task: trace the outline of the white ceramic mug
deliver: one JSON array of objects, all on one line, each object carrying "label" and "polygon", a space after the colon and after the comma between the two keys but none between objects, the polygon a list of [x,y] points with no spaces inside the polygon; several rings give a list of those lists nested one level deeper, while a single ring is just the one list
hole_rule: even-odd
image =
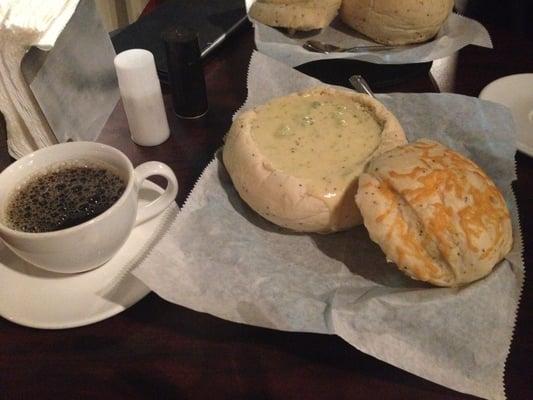
[{"label": "white ceramic mug", "polygon": [[[50,271],[62,273],[76,273],[93,269],[103,264],[111,258],[126,241],[134,226],[154,217],[164,211],[175,199],[178,189],[178,182],[172,170],[165,164],[158,162],[147,162],[134,169],[129,159],[120,151],[110,146],[92,142],[72,142],[55,145],[38,150],[18,160],[0,173],[0,237],[10,249],[23,259],[37,266]],[[9,197],[20,185],[33,175],[61,162],[79,159],[107,163],[124,179],[126,186],[122,195],[112,206],[101,214],[81,224],[61,230],[38,233],[29,233],[12,229],[6,225],[6,209]],[[138,208],[138,193],[144,180],[148,177],[155,175],[163,176],[167,181],[167,188],[157,199],[145,206]]]}]

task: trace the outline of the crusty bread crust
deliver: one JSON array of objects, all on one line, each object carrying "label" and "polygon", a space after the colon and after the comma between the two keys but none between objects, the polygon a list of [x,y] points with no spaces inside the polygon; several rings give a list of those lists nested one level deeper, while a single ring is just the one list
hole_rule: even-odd
[{"label": "crusty bread crust", "polygon": [[389,45],[400,45],[424,42],[434,37],[450,14],[454,5],[454,0],[343,0],[340,10],[340,17],[346,24],[377,42]]},{"label": "crusty bread crust", "polygon": [[[339,192],[344,194],[331,199],[326,199],[311,192],[307,181],[275,169],[269,160],[262,155],[251,134],[252,126],[260,107],[240,114],[235,120],[226,138],[223,153],[223,161],[241,198],[253,209],[268,220],[280,226],[302,232],[314,232],[327,233],[347,229],[361,223],[362,219],[354,201],[354,197],[357,190],[357,177],[345,188],[340,188]],[[406,142],[405,134],[398,121],[381,103],[367,95],[356,93],[352,91],[321,86],[301,92],[288,95],[295,97],[318,93],[324,96],[347,96],[368,107],[383,126],[380,145],[371,156],[380,154]]]},{"label": "crusty bread crust", "polygon": [[275,27],[280,27],[304,31],[323,28],[329,25],[337,14],[342,0],[259,0],[253,3],[249,11],[250,17],[264,24]]},{"label": "crusty bread crust", "polygon": [[510,215],[503,197],[493,182],[476,164],[454,151],[434,141],[423,139],[416,142],[396,148],[372,160],[361,175],[356,200],[371,238],[400,269],[414,279],[428,282],[440,286],[456,286],[468,283],[486,276],[493,268],[512,248],[512,229]]}]

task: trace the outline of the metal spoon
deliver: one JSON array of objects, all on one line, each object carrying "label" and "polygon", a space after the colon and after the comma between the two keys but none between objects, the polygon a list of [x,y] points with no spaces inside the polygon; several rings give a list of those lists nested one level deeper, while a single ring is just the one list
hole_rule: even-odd
[{"label": "metal spoon", "polygon": [[374,93],[373,92],[365,79],[360,75],[354,75],[349,78],[349,83],[353,86],[356,91],[361,93],[365,93],[371,96],[371,97],[375,97]]},{"label": "metal spoon", "polygon": [[374,45],[364,46],[357,46],[349,48],[341,47],[332,44],[326,43],[316,40],[308,40],[302,45],[304,49],[309,51],[322,53],[327,54],[334,52],[349,52],[356,53],[368,51],[377,51],[388,50],[393,49],[399,47],[397,46]]}]

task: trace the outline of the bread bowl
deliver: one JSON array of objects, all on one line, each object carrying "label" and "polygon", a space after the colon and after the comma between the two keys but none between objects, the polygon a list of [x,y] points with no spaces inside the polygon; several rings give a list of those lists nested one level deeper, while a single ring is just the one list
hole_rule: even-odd
[{"label": "bread bowl", "polygon": [[441,286],[457,286],[469,283],[486,276],[501,259],[510,251],[512,244],[512,229],[510,215],[503,197],[493,182],[475,163],[458,153],[434,141],[422,139],[382,154],[369,162],[360,177],[356,201],[371,239],[381,247],[387,258],[412,278]]},{"label": "bread bowl", "polygon": [[406,142],[405,134],[396,118],[378,101],[369,96],[342,89],[321,86],[275,99],[265,104],[240,114],[233,123],[226,137],[223,152],[223,162],[241,198],[254,210],[268,220],[278,225],[295,231],[327,233],[346,229],[363,222],[354,201],[359,175],[368,161],[373,157]]},{"label": "bread bowl", "polygon": [[401,45],[424,42],[434,37],[450,14],[454,4],[454,0],[343,0],[339,13],[343,22],[377,42],[388,45]]},{"label": "bread bowl", "polygon": [[342,0],[257,0],[252,5],[249,11],[250,17],[266,25],[274,27],[279,27],[302,31],[306,31],[323,28],[329,25],[337,14]]}]

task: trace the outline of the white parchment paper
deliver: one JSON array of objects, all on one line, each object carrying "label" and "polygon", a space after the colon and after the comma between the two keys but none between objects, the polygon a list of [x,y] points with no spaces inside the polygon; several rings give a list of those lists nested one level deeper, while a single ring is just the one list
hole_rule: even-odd
[{"label": "white parchment paper", "polygon": [[[206,168],[181,211],[163,238],[133,273],[162,297],[174,303],[232,321],[282,330],[336,334],[361,351],[415,374],[459,391],[491,399],[504,399],[503,371],[510,344],[524,271],[521,255],[521,242],[516,203],[510,185],[515,178],[514,159],[515,148],[512,117],[504,107],[469,97],[447,94],[391,94],[378,96],[400,120],[410,139],[426,137],[441,141],[478,162],[495,181],[504,194],[512,213],[515,243],[512,252],[484,279],[460,289],[437,288],[411,280],[386,261],[382,252],[369,238],[365,228],[361,226],[346,232],[327,235],[295,234],[279,228],[260,217],[240,200],[218,156]],[[260,104],[273,97],[316,85],[317,81],[255,51],[252,57],[248,79],[249,96],[244,108]]]},{"label": "white parchment paper", "polygon": [[[302,48],[302,44],[311,39],[346,47],[377,45],[373,41],[345,25],[338,17],[326,28],[308,33],[298,32],[294,36],[290,36],[282,30],[273,28],[253,20],[256,46],[259,51],[291,66],[295,66],[317,60],[346,58],[381,64],[404,64],[426,62],[449,56],[464,47],[471,44],[492,49],[492,43],[488,31],[478,21],[453,13],[444,23],[436,37],[428,42],[411,46],[406,46],[384,51],[368,51],[357,53],[347,53],[337,52],[329,54],[323,54],[311,52]],[[255,0],[246,0],[247,10]]]}]

